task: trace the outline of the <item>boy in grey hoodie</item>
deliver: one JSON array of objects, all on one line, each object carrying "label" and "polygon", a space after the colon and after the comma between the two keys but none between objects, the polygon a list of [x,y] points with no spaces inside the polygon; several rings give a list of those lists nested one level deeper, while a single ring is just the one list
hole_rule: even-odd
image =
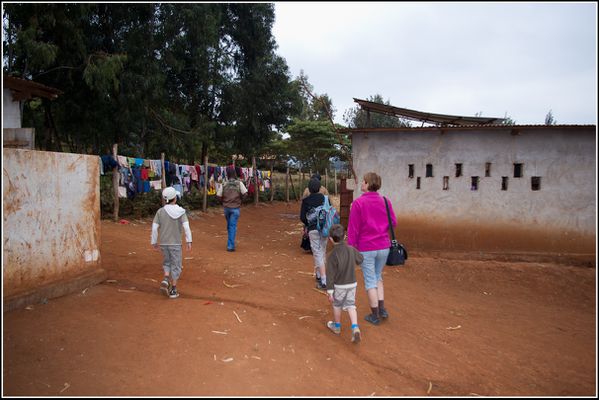
[{"label": "boy in grey hoodie", "polygon": [[[156,250],[161,249],[164,258],[163,263],[164,277],[161,283],[160,289],[170,298],[177,298],[179,295],[176,288],[176,285],[182,270],[182,242],[181,237],[184,230],[188,251],[191,251],[192,245],[192,236],[187,215],[185,209],[176,204],[178,192],[172,187],[168,187],[163,190],[162,195],[167,204],[158,210],[153,220],[151,238],[151,244]],[[160,247],[158,244],[158,233],[160,229]]]}]

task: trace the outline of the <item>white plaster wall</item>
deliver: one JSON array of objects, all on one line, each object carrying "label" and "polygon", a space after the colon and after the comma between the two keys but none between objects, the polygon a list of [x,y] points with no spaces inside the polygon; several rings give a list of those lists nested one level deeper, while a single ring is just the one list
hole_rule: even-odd
[{"label": "white plaster wall", "polygon": [[13,101],[11,91],[7,88],[3,88],[3,117],[2,128],[21,128],[20,103]]},{"label": "white plaster wall", "polygon": [[[381,175],[383,183],[380,193],[390,198],[398,215],[418,217],[440,222],[497,223],[519,226],[564,229],[586,234],[595,234],[596,207],[596,161],[595,157],[596,139],[594,127],[576,129],[555,127],[544,129],[520,129],[520,135],[510,135],[510,129],[449,130],[442,134],[438,129],[388,132],[353,133],[352,138],[354,168],[360,180],[366,172],[373,171]],[[513,178],[513,163],[524,163],[523,178]],[[541,176],[541,191],[531,191],[531,176]],[[480,176],[478,192],[470,190],[471,176]],[[455,163],[463,163],[463,177],[455,178]],[[501,176],[509,176],[508,191],[501,191]],[[426,163],[433,164],[433,178],[425,178]],[[414,164],[414,179],[408,178],[408,164]],[[443,190],[443,176],[449,176],[449,190]],[[492,163],[490,177],[485,177],[486,162]],[[421,176],[421,190],[416,190],[416,179]],[[360,195],[360,185],[356,186],[354,198]]]},{"label": "white plaster wall", "polygon": [[68,277],[88,272],[93,268],[100,268],[100,225],[99,161],[97,156],[14,149],[3,149],[3,284],[5,296]]}]

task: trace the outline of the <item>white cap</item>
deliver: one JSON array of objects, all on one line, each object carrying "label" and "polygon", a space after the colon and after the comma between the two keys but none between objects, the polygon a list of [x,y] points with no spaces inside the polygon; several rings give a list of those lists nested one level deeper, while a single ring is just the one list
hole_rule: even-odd
[{"label": "white cap", "polygon": [[178,192],[172,187],[168,187],[163,190],[162,195],[163,196],[165,200],[169,201],[173,199],[177,196]]}]

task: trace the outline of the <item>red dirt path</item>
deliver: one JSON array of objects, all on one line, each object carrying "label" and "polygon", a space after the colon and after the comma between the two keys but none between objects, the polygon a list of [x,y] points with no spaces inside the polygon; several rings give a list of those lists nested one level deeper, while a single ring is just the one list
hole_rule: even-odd
[{"label": "red dirt path", "polygon": [[406,267],[385,270],[386,305],[391,317],[379,326],[370,325],[362,319],[369,312],[360,271],[358,275],[357,305],[363,340],[358,346],[350,342],[348,314],[343,314],[341,338],[324,328],[332,313],[326,297],[314,288],[312,257],[300,250],[299,202],[242,206],[236,253],[226,253],[226,230],[221,208],[191,215],[194,247],[191,253],[184,251],[184,269],[178,287],[182,297],[171,301],[159,293],[161,255],[149,246],[151,220],[133,221],[127,225],[102,220],[102,264],[110,280],[84,291],[3,314],[3,393],[9,396],[463,396],[596,396],[596,268],[535,262],[478,261],[468,257],[439,257],[412,249]]}]

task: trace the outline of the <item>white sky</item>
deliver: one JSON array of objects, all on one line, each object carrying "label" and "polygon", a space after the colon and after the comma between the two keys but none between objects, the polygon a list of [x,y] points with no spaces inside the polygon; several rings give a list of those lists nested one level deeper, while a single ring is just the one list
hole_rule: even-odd
[{"label": "white sky", "polygon": [[303,69],[316,94],[327,94],[333,101],[336,122],[344,124],[343,112],[357,105],[352,98],[365,99],[378,93],[393,106],[441,114],[473,116],[480,112],[487,117],[510,117],[518,124],[543,124],[550,109],[558,124],[597,124],[597,4],[593,2],[565,3],[431,3],[379,2],[275,2],[276,19],[273,30],[278,46],[277,54],[285,58],[294,79]]}]

